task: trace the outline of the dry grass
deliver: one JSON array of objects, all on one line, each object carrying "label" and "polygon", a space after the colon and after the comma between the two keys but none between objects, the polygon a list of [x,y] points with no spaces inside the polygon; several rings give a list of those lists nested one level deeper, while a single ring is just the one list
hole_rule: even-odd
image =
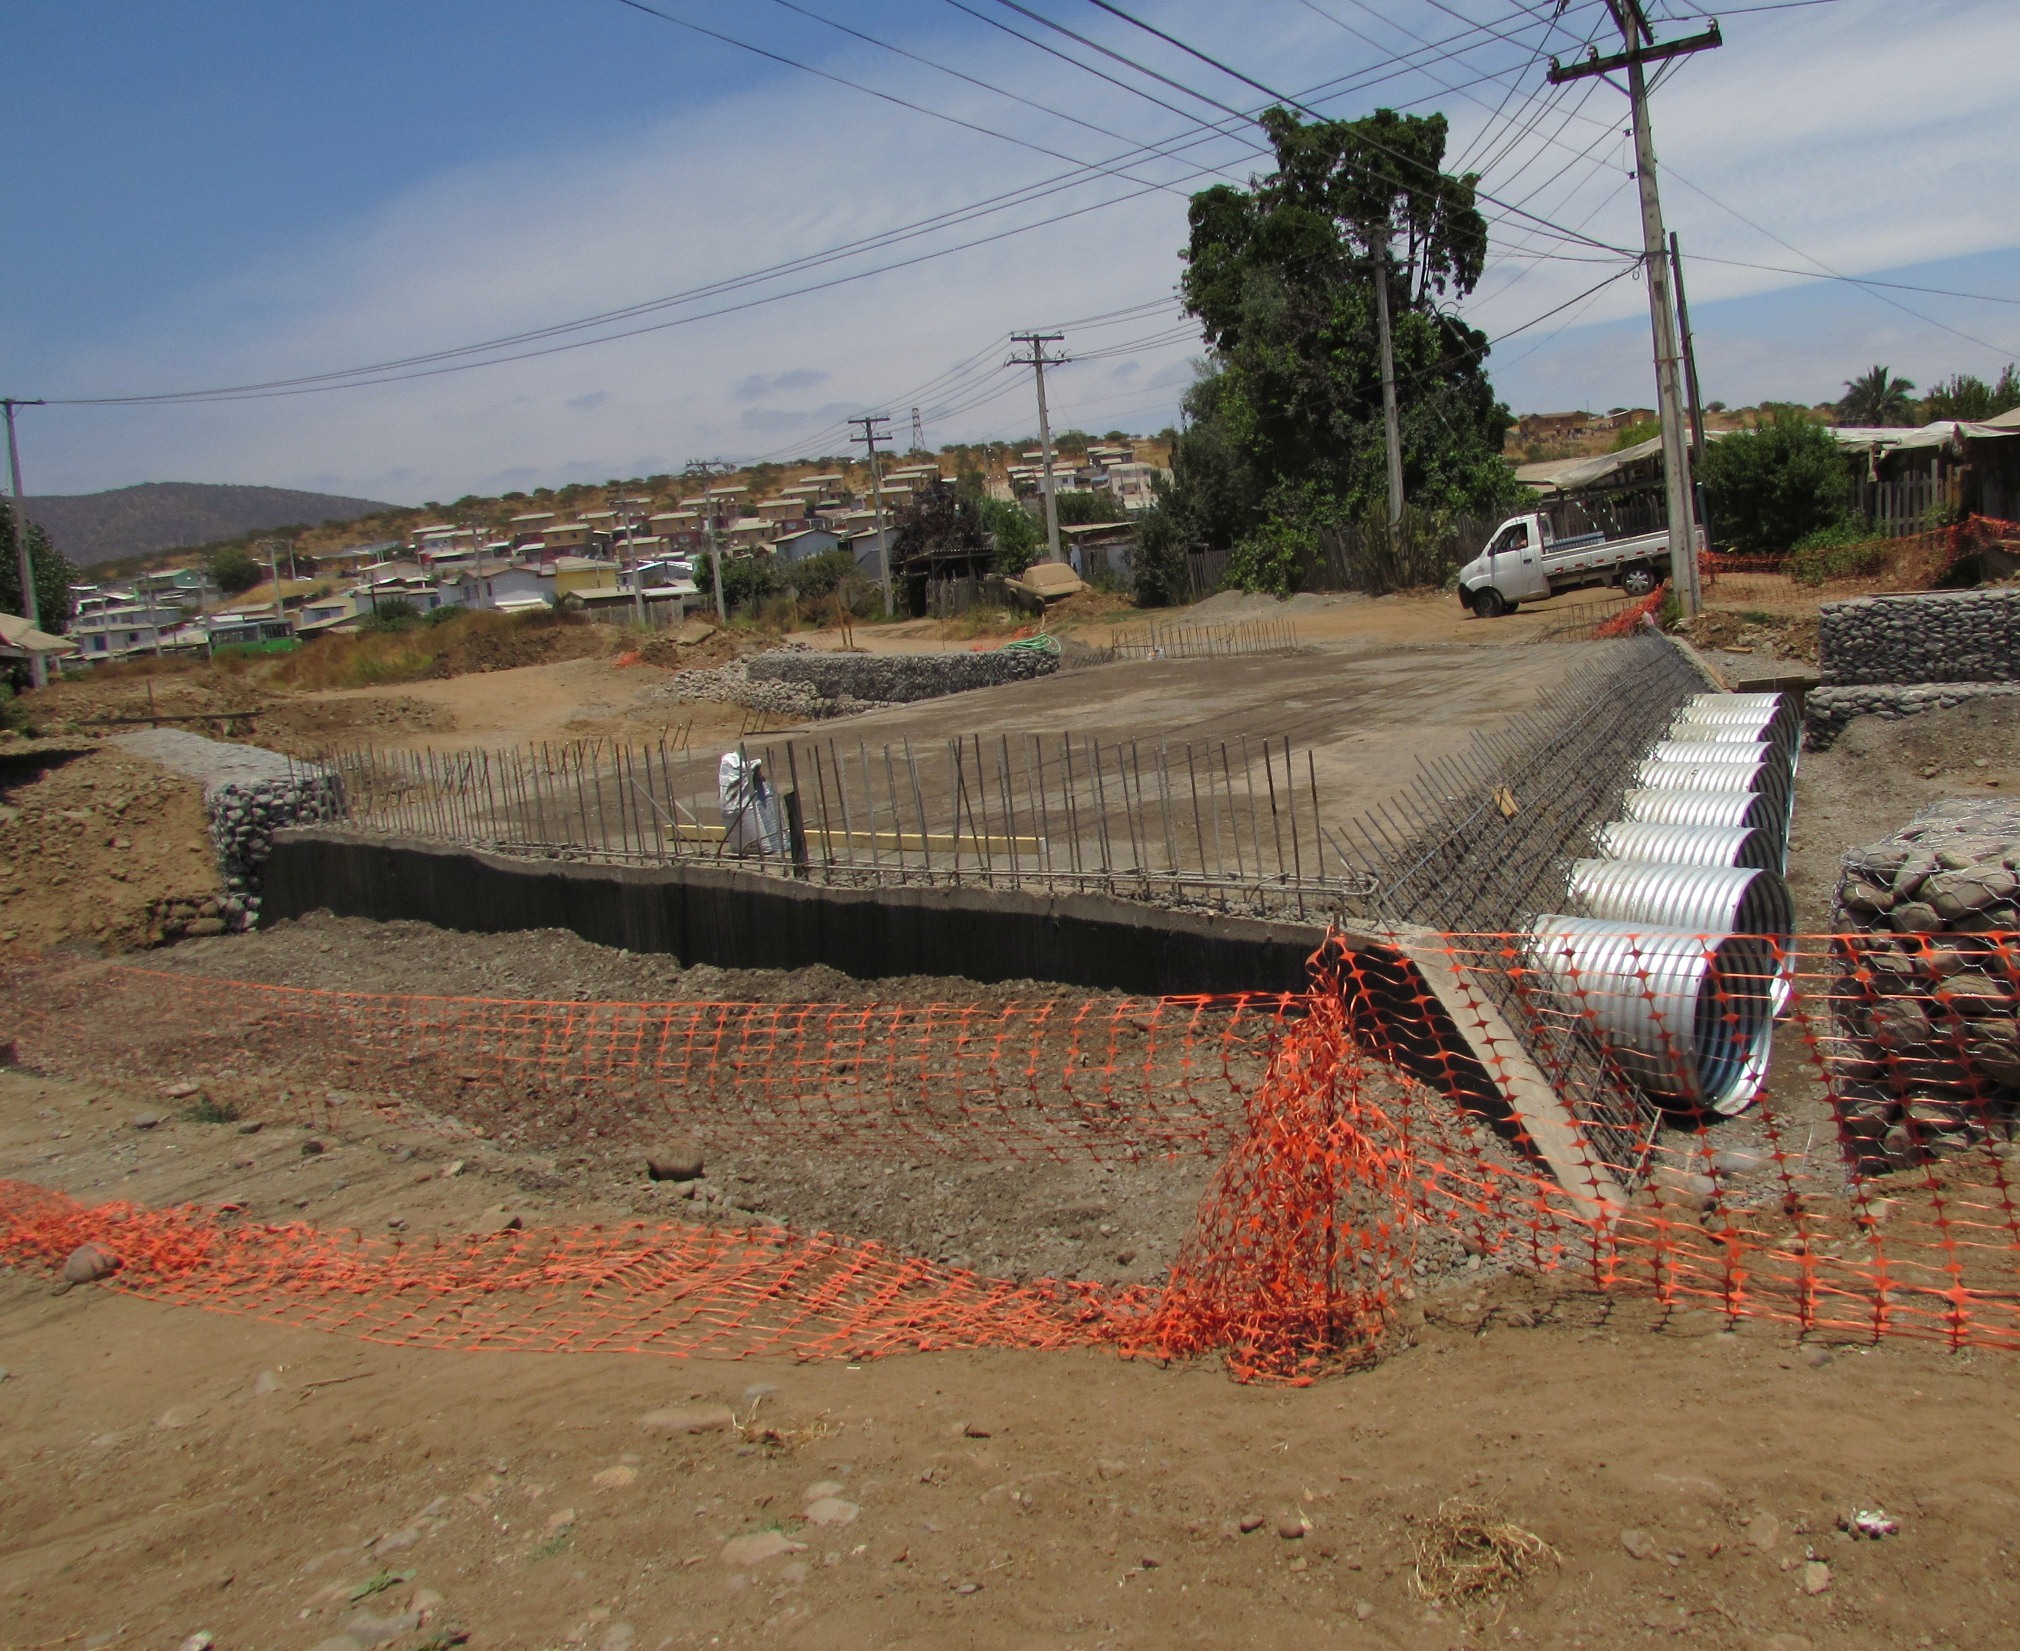
[{"label": "dry grass", "polygon": [[825,1411],[809,1422],[795,1426],[759,1422],[758,1415],[765,1398],[761,1395],[753,1400],[748,1414],[740,1418],[731,1413],[734,1432],[740,1443],[757,1445],[768,1450],[783,1452],[834,1437],[841,1429]]},{"label": "dry grass", "polygon": [[592,624],[558,612],[512,615],[469,610],[437,623],[423,623],[399,629],[322,637],[283,658],[273,669],[273,680],[305,692],[377,686],[584,657],[636,644],[638,636],[625,627]]},{"label": "dry grass", "polygon": [[1454,1498],[1447,1500],[1416,1534],[1416,1562],[1410,1588],[1420,1598],[1433,1603],[1455,1605],[1469,1614],[1491,1612],[1497,1622],[1506,1605],[1503,1596],[1517,1588],[1546,1561],[1561,1565],[1561,1555],[1539,1536],[1503,1518],[1489,1506]]}]

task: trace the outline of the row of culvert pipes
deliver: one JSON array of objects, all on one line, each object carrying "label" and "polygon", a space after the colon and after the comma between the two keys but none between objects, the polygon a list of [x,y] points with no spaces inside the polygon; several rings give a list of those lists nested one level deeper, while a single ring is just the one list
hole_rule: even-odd
[{"label": "row of culvert pipes", "polygon": [[1784,876],[1801,726],[1799,705],[1790,695],[1717,693],[1696,695],[1679,709],[1666,735],[1649,748],[1623,801],[1623,816],[1594,833],[1595,857],[1574,860],[1568,875],[1567,912],[1538,915],[1531,925],[1533,962],[1571,1003],[1632,1081],[1660,1105],[1735,1114],[1752,1103],[1765,1076],[1775,1016],[1788,1000],[1794,909]]}]

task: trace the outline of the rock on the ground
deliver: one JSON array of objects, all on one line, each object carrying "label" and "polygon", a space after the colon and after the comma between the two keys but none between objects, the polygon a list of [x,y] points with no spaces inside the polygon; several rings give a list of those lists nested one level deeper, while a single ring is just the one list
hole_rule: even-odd
[{"label": "rock on the ground", "polygon": [[62,1270],[63,1280],[71,1285],[95,1282],[111,1276],[119,1270],[121,1263],[116,1253],[106,1246],[95,1242],[88,1242],[76,1247],[65,1260]]},{"label": "rock on the ground", "polygon": [[651,1180],[683,1182],[699,1179],[704,1173],[704,1153],[699,1143],[688,1138],[664,1143],[648,1152],[646,1159],[647,1174]]}]

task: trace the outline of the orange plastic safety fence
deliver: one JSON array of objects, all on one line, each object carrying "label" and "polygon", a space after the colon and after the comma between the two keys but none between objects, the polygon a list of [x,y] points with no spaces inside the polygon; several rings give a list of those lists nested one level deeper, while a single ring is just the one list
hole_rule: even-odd
[{"label": "orange plastic safety fence", "polygon": [[893,1156],[941,1154],[966,1160],[1130,1158],[1148,1151],[1226,1153],[1240,1132],[1242,1094],[1263,1075],[1274,1039],[1305,1007],[1302,993],[1144,1000],[1106,998],[984,1005],[554,1002],[380,995],[283,987],[112,966],[46,982],[20,977],[16,994],[23,1056],[56,1073],[205,1077],[213,1089],[270,1096],[284,1089],[306,1110],[366,1089],[378,1105],[409,1103],[490,1131],[569,1140],[581,1129],[676,1118],[690,1132],[789,1137],[795,1144]]},{"label": "orange plastic safety fence", "polygon": [[2009,1155],[2020,1108],[2020,944],[2003,932],[1740,939],[1656,931],[1600,951],[1548,936],[1447,936],[1440,985],[1399,973],[1397,956],[1326,947],[1307,995],[963,1006],[532,1004],[312,992],[120,968],[13,981],[25,1057],[49,1070],[187,1076],[265,1090],[349,1057],[368,1066],[380,1100],[458,1119],[496,1117],[566,1133],[640,1118],[757,1142],[1007,1159],[1212,1151],[1224,1160],[1163,1293],[994,1281],[832,1236],[662,1227],[404,1243],[223,1223],[193,1212],[87,1211],[18,1186],[1,1193],[0,1252],[18,1261],[118,1230],[126,1288],[425,1345],[869,1354],[904,1347],[1109,1345],[1167,1356],[1223,1349],[1243,1373],[1295,1381],[1378,1354],[1407,1292],[1436,1285],[1440,1245],[1560,1276],[1568,1283],[1850,1336],[1929,1336],[1959,1346],[2020,1347],[2020,1212]]},{"label": "orange plastic safety fence", "polygon": [[92,1207],[22,1182],[0,1182],[0,1261],[58,1263],[80,1243],[102,1243],[120,1259],[112,1287],[147,1298],[194,1305],[375,1341],[442,1349],[528,1351],[615,1351],[740,1357],[767,1354],[861,1358],[900,1351],[985,1347],[1060,1348],[1121,1339],[1121,1326],[1145,1317],[1155,1292],[1080,1284],[1014,1284],[899,1255],[882,1246],[772,1228],[728,1230],[691,1225],[645,1225],[384,1241],[313,1228],[232,1223],[202,1209],[145,1210],[121,1203]]}]

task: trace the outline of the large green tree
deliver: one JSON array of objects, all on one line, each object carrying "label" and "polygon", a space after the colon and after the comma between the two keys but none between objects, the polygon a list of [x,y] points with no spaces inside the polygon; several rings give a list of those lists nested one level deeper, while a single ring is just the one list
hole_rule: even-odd
[{"label": "large green tree", "polygon": [[1232,548],[1231,574],[1250,587],[1288,589],[1316,549],[1318,533],[1383,511],[1387,488],[1375,282],[1388,282],[1406,493],[1415,507],[1485,515],[1510,501],[1518,489],[1499,452],[1509,416],[1484,375],[1488,339],[1439,306],[1473,291],[1484,267],[1488,232],[1475,203],[1475,178],[1443,172],[1447,122],[1383,110],[1356,121],[1306,122],[1277,108],[1262,116],[1278,164],[1248,190],[1220,185],[1193,196],[1182,295],[1210,345],[1210,359],[1185,398],[1187,425],[1173,452],[1174,485],[1158,511],[1172,518],[1158,529],[1202,548]]},{"label": "large green tree", "polygon": [[[73,612],[70,585],[77,577],[77,571],[56,548],[40,526],[31,522],[27,526],[27,539],[36,598],[39,629],[57,635],[66,632]],[[12,507],[0,501],[0,611],[20,616],[23,612]]]}]

